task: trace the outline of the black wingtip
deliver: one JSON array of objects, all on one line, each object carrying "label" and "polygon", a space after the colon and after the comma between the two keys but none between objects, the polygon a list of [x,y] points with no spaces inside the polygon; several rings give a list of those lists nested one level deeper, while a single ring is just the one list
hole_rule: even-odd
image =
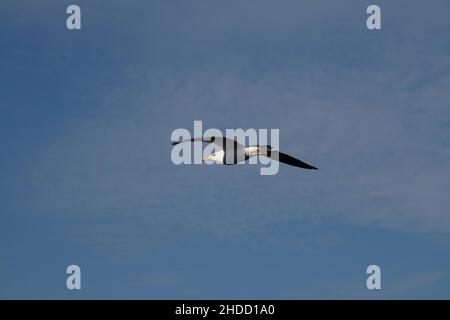
[{"label": "black wingtip", "polygon": [[180,143],[182,141],[173,141],[171,142],[172,146],[174,146]]}]

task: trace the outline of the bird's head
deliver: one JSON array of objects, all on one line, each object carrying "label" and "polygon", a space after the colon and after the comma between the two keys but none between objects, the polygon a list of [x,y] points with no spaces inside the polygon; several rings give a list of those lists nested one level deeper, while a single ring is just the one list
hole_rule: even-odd
[{"label": "bird's head", "polygon": [[214,153],[208,156],[203,157],[202,160],[205,161],[219,161],[219,163],[221,159],[220,158],[218,154],[216,153]]}]

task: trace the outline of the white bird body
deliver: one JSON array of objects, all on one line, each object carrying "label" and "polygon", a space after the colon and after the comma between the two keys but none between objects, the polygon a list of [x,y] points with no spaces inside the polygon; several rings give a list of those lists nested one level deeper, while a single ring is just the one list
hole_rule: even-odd
[{"label": "white bird body", "polygon": [[[259,155],[266,155],[261,153],[262,148],[255,146],[250,146],[248,147],[244,147],[238,148],[232,152],[226,152],[222,149],[214,153],[209,156],[203,158],[204,161],[213,161],[219,164],[235,164],[243,162],[247,160],[252,157]],[[234,157],[234,153],[236,153],[236,158]]]}]

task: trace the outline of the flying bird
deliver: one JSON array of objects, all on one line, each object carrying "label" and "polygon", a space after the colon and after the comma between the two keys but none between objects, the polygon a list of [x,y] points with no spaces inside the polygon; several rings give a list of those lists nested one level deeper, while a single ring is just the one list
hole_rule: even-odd
[{"label": "flying bird", "polygon": [[300,168],[317,170],[317,168],[291,156],[280,152],[269,145],[263,145],[245,146],[239,143],[235,140],[219,136],[213,136],[209,137],[197,137],[185,140],[172,142],[172,146],[185,142],[194,142],[198,141],[212,143],[218,147],[216,152],[206,157],[201,158],[204,161],[213,161],[220,164],[233,165],[247,160],[254,156],[265,156],[283,163]]}]

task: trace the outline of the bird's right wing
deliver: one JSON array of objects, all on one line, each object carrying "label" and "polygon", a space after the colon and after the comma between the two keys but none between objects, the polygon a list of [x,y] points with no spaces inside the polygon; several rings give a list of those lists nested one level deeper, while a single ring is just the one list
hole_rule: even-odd
[{"label": "bird's right wing", "polygon": [[314,169],[316,170],[319,169],[306,163],[287,154],[279,152],[278,150],[272,149],[271,149],[269,154],[266,155],[270,157],[270,158],[289,165],[301,168],[308,169]]}]

